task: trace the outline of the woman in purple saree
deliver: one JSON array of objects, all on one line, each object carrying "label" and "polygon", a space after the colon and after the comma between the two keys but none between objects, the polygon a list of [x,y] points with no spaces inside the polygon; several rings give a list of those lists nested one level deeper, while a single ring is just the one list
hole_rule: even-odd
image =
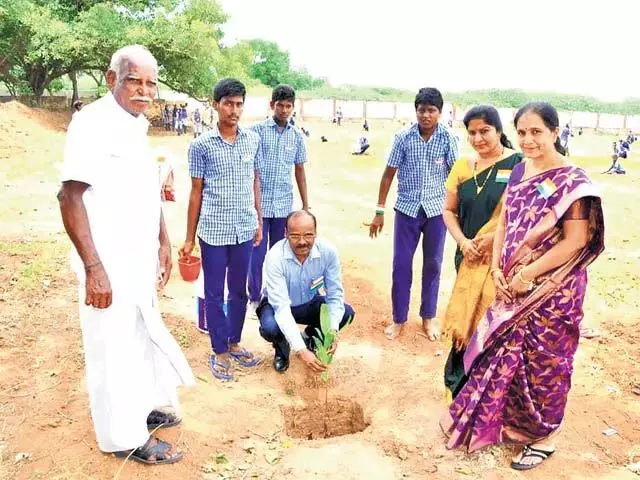
[{"label": "woman in purple saree", "polygon": [[532,103],[520,109],[515,118],[519,142],[527,160],[514,167],[509,182],[499,224],[495,235],[492,274],[498,297],[479,324],[464,355],[466,382],[440,423],[448,439],[448,448],[465,446],[470,452],[496,443],[515,443],[524,447],[511,465],[514,469],[525,470],[535,467],[554,452],[553,437],[561,425],[571,382],[573,359],[578,343],[587,279],[586,267],[603,251],[604,222],[599,195],[584,171],[568,163],[558,142],[558,114],[550,104]]}]

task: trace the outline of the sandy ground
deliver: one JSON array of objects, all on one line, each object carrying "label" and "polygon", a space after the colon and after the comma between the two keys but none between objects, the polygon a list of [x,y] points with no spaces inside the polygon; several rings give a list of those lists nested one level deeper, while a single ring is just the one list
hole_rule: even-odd
[{"label": "sandy ground", "polygon": [[[639,277],[640,237],[632,221],[638,218],[635,207],[640,198],[637,153],[625,165],[631,173],[626,176],[604,176],[612,137],[593,135],[574,138],[575,161],[585,167],[602,188],[607,226],[607,250],[591,268],[585,323],[602,331],[601,338],[583,341],[578,352],[566,419],[554,458],[525,475],[509,469],[510,448],[496,446],[470,456],[462,451],[447,451],[437,421],[445,408],[442,371],[446,350],[444,344],[429,342],[420,334],[416,288],[412,297],[412,318],[401,339],[391,344],[380,332],[390,317],[391,224],[386,226],[381,238],[370,240],[362,223],[370,221],[384,158],[394,132],[401,124],[372,122],[371,154],[355,158],[348,153],[360,127],[356,123],[338,127],[320,122],[310,123],[308,176],[311,207],[318,217],[319,233],[339,246],[347,299],[357,312],[354,324],[345,332],[332,369],[328,389],[293,360],[290,370],[282,376],[271,368],[272,349],[258,335],[256,319],[246,319],[244,345],[264,356],[264,364],[251,374],[239,374],[236,383],[224,385],[213,380],[206,366],[210,340],[194,328],[194,287],[182,281],[176,269],[161,299],[166,322],[185,351],[199,381],[196,387],[181,391],[184,422],[180,428],[163,431],[161,437],[179,444],[187,456],[177,465],[151,468],[120,460],[98,452],[89,415],[78,321],[76,283],[67,266],[69,243],[62,230],[55,199],[57,166],[61,160],[66,118],[12,104],[0,106],[0,185],[2,189],[0,244],[0,478],[39,479],[191,479],[195,478],[220,479],[391,479],[410,478],[451,479],[637,479],[627,466],[640,460],[640,397],[632,392],[640,383],[639,322],[637,289]],[[185,152],[191,137],[155,135],[152,142],[170,149],[177,172],[177,202],[164,206],[175,254],[183,239],[189,183]],[[303,407],[323,418],[325,395],[336,414],[335,425],[368,423],[364,431],[346,436],[312,440],[286,435],[287,427],[304,422]],[[440,313],[444,310],[453,281],[453,244],[448,239],[441,286]],[[416,254],[415,279],[419,279],[420,253]],[[615,427],[617,435],[604,436],[603,429]],[[330,138],[327,144],[318,139],[322,133]],[[294,420],[283,413],[294,412]]]}]

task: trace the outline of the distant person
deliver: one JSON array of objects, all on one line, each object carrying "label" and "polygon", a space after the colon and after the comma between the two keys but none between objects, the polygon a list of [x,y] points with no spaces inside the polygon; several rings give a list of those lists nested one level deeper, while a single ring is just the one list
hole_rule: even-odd
[{"label": "distant person", "polygon": [[180,114],[182,131],[183,134],[186,134],[187,132],[188,117],[187,106],[185,103],[180,110]]},{"label": "distant person", "polygon": [[582,136],[583,132],[583,128],[581,126],[578,131],[578,135],[581,136]]},{"label": "distant person", "polygon": [[341,126],[341,122],[343,118],[343,114],[342,109],[341,107],[338,107],[336,114],[336,124],[339,126]]},{"label": "distant person", "polygon": [[196,108],[196,109],[193,115],[194,129],[194,138],[195,138],[199,137],[202,133],[202,119],[201,114],[199,108]]},{"label": "distant person", "polygon": [[369,132],[369,125],[367,119],[365,119],[363,125],[363,129],[365,132]]},{"label": "distant person", "polygon": [[[232,363],[250,369],[260,365],[260,358],[240,345],[247,306],[247,279],[252,249],[262,242],[262,216],[261,209],[259,167],[261,163],[260,137],[253,131],[239,127],[246,94],[245,86],[237,79],[223,79],[214,86],[213,105],[218,114],[218,125],[210,132],[195,139],[188,149],[189,169],[192,185],[187,215],[186,241],[180,251],[180,258],[192,254],[197,236],[200,246],[205,286],[206,317],[213,351],[209,358],[209,367],[213,376],[220,381],[232,381],[234,377]],[[227,315],[223,310],[225,280],[228,288]]]},{"label": "distant person", "polygon": [[72,109],[72,117],[76,113],[82,110],[83,106],[83,102],[79,100],[75,100],[77,101],[73,102]]},{"label": "distant person", "polygon": [[328,141],[327,137],[323,136],[321,136],[321,142],[324,143],[328,142],[329,140]]},{"label": "distant person", "polygon": [[629,130],[629,132],[626,140],[630,145],[634,143],[635,142],[637,138],[634,134],[632,130]]},{"label": "distant person", "polygon": [[[286,238],[275,244],[267,254],[265,262],[265,286],[264,295],[257,310],[262,338],[273,344],[274,350],[273,366],[277,372],[283,373],[289,368],[289,354],[292,349],[306,367],[315,372],[321,372],[327,369],[315,355],[315,338],[322,339],[317,332],[321,327],[320,321],[321,305],[327,305],[330,318],[330,328],[336,336],[330,351],[334,353],[337,347],[339,330],[352,321],[355,315],[353,309],[345,303],[338,252],[332,244],[316,237],[316,218],[304,209],[290,213],[286,220]],[[307,326],[303,335],[297,327],[298,323]]]},{"label": "distant person", "polygon": [[445,182],[458,155],[458,144],[450,130],[439,121],[443,106],[443,99],[440,91],[434,88],[421,88],[414,100],[417,123],[397,134],[387,160],[387,165],[381,178],[375,215],[370,225],[369,233],[371,238],[377,237],[385,223],[385,206],[388,194],[394,178],[398,172],[398,194],[395,206],[392,285],[391,295],[392,305],[392,323],[385,328],[384,333],[389,340],[397,339],[408,319],[413,272],[413,259],[421,236],[423,256],[420,315],[423,329],[429,340],[435,341],[441,336],[436,318],[441,268],[446,231],[442,215],[445,193]]},{"label": "distant person", "polygon": [[620,161],[620,158],[627,158],[627,150],[621,145],[617,142],[613,142],[612,164],[607,171],[602,173],[609,174],[626,174],[626,171],[623,167]]},{"label": "distant person", "polygon": [[172,112],[172,129],[177,132],[180,136],[180,132],[178,128],[179,124],[179,115],[178,108],[176,104],[174,104]]},{"label": "distant person", "polygon": [[566,124],[562,131],[560,135],[560,143],[562,147],[565,151],[565,156],[569,157],[569,137],[572,136],[571,128],[569,124]]},{"label": "distant person", "polygon": [[310,131],[308,130],[303,126],[300,127],[302,133],[308,138],[309,136],[310,138]]},{"label": "distant person", "polygon": [[367,138],[363,133],[357,137],[355,144],[352,151],[352,155],[361,155],[365,153],[369,149],[370,145]]},{"label": "distant person", "polygon": [[285,237],[286,219],[293,209],[294,194],[292,180],[292,173],[294,174],[303,209],[309,209],[305,168],[304,164],[308,160],[305,142],[301,132],[291,124],[290,117],[295,104],[295,91],[291,86],[282,84],[273,88],[270,106],[273,112],[272,117],[251,127],[251,129],[259,135],[262,163],[258,166],[260,181],[262,218],[262,242],[253,248],[248,279],[248,288],[250,308],[254,313],[260,302],[263,284],[262,277],[264,259],[268,249]]},{"label": "distant person", "polygon": [[168,105],[166,103],[162,111],[162,118],[163,126],[166,131],[170,131],[171,120],[171,116]]},{"label": "distant person", "polygon": [[296,112],[294,111],[290,119],[289,120],[290,125],[295,126],[297,121]]}]

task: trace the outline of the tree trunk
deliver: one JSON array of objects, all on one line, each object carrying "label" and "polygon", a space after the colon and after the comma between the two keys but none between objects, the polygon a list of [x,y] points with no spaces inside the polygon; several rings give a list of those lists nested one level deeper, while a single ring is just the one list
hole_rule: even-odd
[{"label": "tree trunk", "polygon": [[35,106],[40,107],[42,103],[42,97],[46,88],[47,88],[51,81],[47,73],[44,69],[38,68],[34,68],[29,75],[29,83],[33,92],[34,96],[34,100]]},{"label": "tree trunk", "polygon": [[76,101],[79,100],[78,84],[77,77],[77,73],[75,70],[70,72],[69,73],[68,75],[72,83],[73,90],[71,102],[72,107]]}]

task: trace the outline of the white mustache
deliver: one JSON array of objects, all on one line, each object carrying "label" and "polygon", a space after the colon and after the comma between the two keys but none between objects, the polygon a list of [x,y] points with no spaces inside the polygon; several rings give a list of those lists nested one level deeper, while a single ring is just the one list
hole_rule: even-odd
[{"label": "white mustache", "polygon": [[150,103],[154,100],[149,97],[145,97],[135,96],[130,98],[131,101],[138,101]]}]

